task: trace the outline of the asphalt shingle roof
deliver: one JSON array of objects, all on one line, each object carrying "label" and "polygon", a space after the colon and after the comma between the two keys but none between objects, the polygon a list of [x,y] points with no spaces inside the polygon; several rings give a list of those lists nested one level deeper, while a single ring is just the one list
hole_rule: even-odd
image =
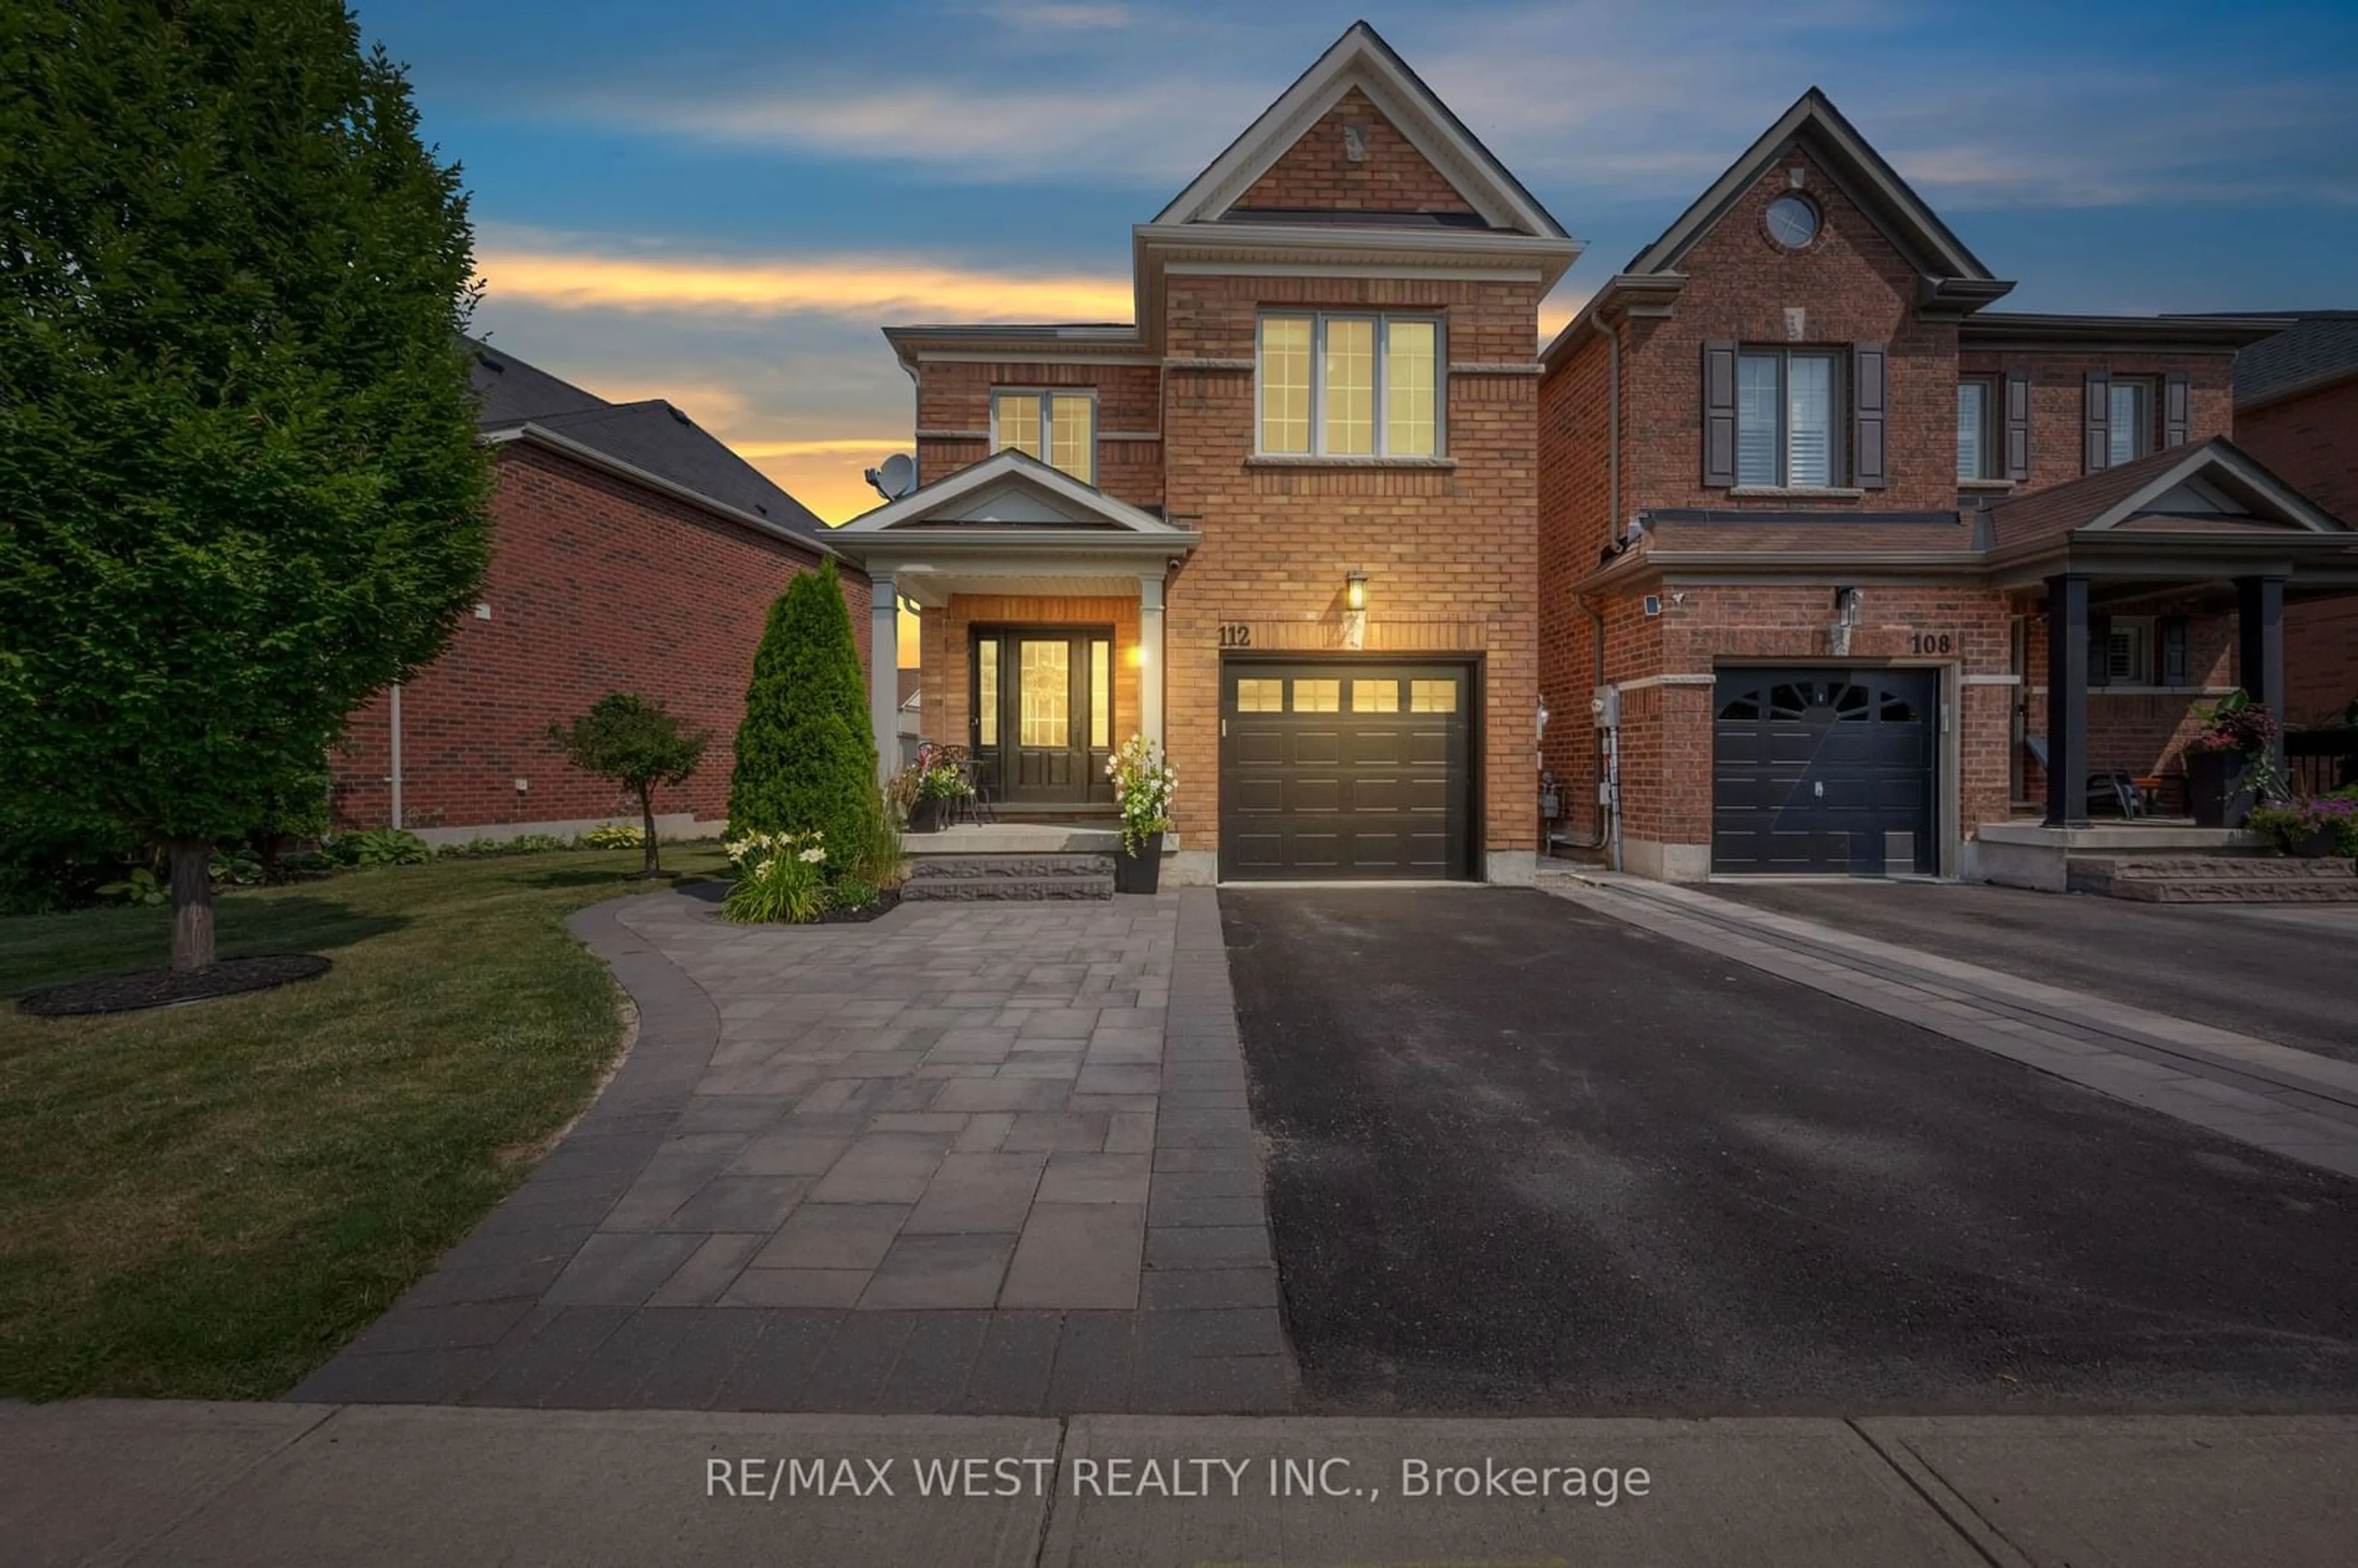
[{"label": "asphalt shingle roof", "polygon": [[2250,405],[2309,384],[2358,371],[2358,309],[2283,313],[2299,316],[2295,325],[2239,352],[2234,366],[2234,397],[2238,406]]},{"label": "asphalt shingle roof", "polygon": [[478,425],[487,430],[516,427],[527,422],[690,490],[719,504],[759,516],[795,533],[824,540],[832,531],[808,509],[675,406],[660,399],[615,405],[521,361],[502,350],[477,342],[473,382],[482,400]]}]

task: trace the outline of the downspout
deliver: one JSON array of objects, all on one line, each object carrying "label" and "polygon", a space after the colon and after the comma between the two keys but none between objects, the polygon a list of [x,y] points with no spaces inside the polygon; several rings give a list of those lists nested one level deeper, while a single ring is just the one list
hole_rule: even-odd
[{"label": "downspout", "polygon": [[395,681],[389,687],[389,754],[390,826],[396,830],[404,827],[403,763],[402,684]]},{"label": "downspout", "polygon": [[[1618,330],[1607,331],[1608,355],[1608,536],[1617,535],[1620,490],[1619,459],[1620,380]],[[1609,835],[1614,843],[1613,870],[1620,866],[1617,809],[1600,797],[1597,801],[1595,834],[1585,840],[1568,840],[1570,847],[1591,850],[1604,846]],[[1606,628],[1604,619],[1585,596],[1575,596],[1574,603],[1593,625],[1593,688],[1602,688],[1606,683]],[[1611,787],[1617,802],[1617,729],[1602,730],[1597,782]]]}]

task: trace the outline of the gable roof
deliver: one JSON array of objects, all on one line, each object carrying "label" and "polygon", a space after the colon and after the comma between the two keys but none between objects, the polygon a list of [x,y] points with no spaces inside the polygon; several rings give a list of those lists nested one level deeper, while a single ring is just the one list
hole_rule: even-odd
[{"label": "gable roof", "polygon": [[841,540],[916,530],[947,531],[974,538],[1001,533],[1012,536],[1044,530],[1069,536],[1075,531],[1102,533],[1109,542],[1125,539],[1191,546],[1197,535],[1113,497],[1011,447],[858,516],[833,532]]},{"label": "gable roof", "polygon": [[2234,402],[2241,408],[2335,383],[2358,373],[2358,309],[2275,313],[2292,319],[2285,330],[2240,351],[2234,365]]},{"label": "gable roof", "polygon": [[806,539],[822,542],[835,532],[807,508],[679,410],[661,398],[615,405],[482,342],[471,342],[476,355],[473,380],[481,400],[477,425],[488,437],[511,437],[527,428],[560,436],[572,444]]},{"label": "gable roof", "polygon": [[2309,534],[2344,534],[2345,526],[2224,438],[2215,438],[2194,446],[2170,449],[2006,502],[1990,510],[1995,534],[2000,546],[2071,533],[2137,531],[2141,524],[2242,532],[2255,526]]},{"label": "gable roof", "polygon": [[1671,273],[1693,245],[1795,143],[1805,142],[1865,211],[1881,224],[1900,250],[1933,278],[1996,286],[1993,298],[2012,287],[2001,283],[1844,116],[1819,87],[1812,86],[1766,130],[1653,243],[1639,254],[1625,270],[1635,275]]},{"label": "gable roof", "polygon": [[1567,237],[1557,222],[1365,20],[1357,21],[1152,220],[1155,225],[1217,222],[1323,116],[1356,86],[1494,229],[1557,240]]}]

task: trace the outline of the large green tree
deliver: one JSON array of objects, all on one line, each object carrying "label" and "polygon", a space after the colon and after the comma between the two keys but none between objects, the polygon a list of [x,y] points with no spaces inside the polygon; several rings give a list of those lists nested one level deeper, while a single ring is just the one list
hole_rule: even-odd
[{"label": "large green tree", "polygon": [[213,956],[207,860],[215,839],[253,829],[323,757],[367,695],[432,660],[480,582],[488,552],[490,460],[477,440],[462,332],[474,306],[471,232],[458,169],[421,144],[406,80],[335,0],[0,0],[0,795],[109,819],[168,849],[174,897],[173,965],[199,968]]},{"label": "large green tree", "polygon": [[882,804],[877,784],[879,762],[853,626],[832,559],[815,571],[797,573],[771,609],[738,734],[730,804],[731,832],[824,832],[832,867],[839,868],[874,839]]}]

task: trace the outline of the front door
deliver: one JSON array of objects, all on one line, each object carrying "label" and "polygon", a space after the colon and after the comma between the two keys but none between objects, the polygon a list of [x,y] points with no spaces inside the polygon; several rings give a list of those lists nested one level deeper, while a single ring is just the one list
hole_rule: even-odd
[{"label": "front door", "polygon": [[1075,805],[1110,798],[1103,774],[1113,731],[1110,628],[979,628],[973,633],[970,746],[980,784],[999,801],[1012,805]]}]

